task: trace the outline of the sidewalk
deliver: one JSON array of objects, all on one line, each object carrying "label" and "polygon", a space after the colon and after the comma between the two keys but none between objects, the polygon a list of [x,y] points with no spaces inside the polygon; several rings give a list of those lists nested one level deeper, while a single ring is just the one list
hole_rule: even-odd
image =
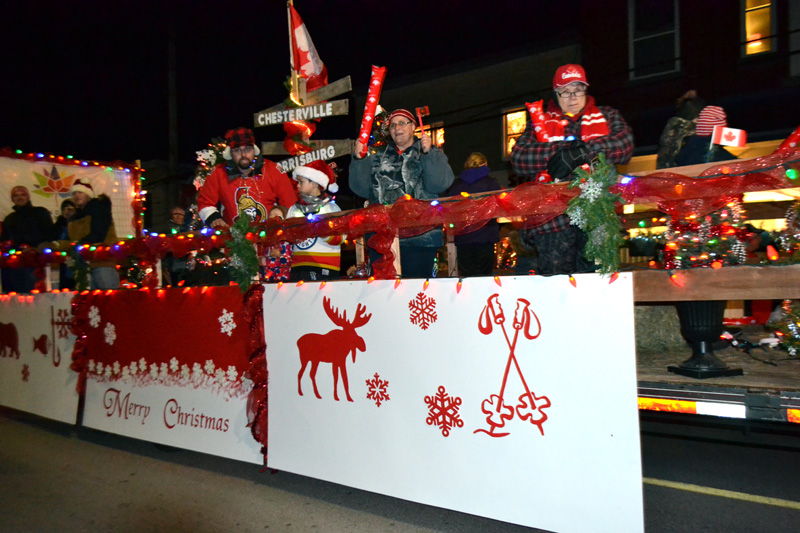
[{"label": "sidewalk", "polygon": [[284,472],[262,474],[255,465],[188,451],[158,447],[150,443],[53,422],[20,412],[0,407],[0,532],[54,531],[65,532],[183,532],[271,531],[368,532],[394,531],[401,532],[519,532],[532,530],[514,525],[383,496]]}]

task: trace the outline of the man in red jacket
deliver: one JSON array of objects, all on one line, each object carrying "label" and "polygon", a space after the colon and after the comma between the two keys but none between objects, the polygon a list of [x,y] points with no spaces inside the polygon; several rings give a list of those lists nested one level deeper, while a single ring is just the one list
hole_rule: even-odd
[{"label": "man in red jacket", "polygon": [[[288,208],[298,201],[297,193],[290,179],[274,162],[262,159],[252,131],[243,127],[227,131],[225,136],[226,148],[222,155],[228,162],[216,166],[205,182],[198,195],[198,204],[199,214],[206,224],[215,229],[226,229],[242,215],[249,216],[252,222],[261,222],[265,221],[271,208],[277,204]],[[217,206],[221,204],[222,208],[221,213]]]}]

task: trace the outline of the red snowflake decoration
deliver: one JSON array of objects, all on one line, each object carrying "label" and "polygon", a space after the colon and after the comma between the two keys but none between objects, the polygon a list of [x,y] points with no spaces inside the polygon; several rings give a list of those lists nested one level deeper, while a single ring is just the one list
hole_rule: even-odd
[{"label": "red snowflake decoration", "polygon": [[381,404],[383,402],[389,401],[390,398],[387,389],[389,383],[388,380],[381,380],[378,373],[374,373],[374,379],[366,380],[366,384],[369,390],[368,389],[367,399],[374,400],[379,408]]},{"label": "red snowflake decoration", "polygon": [[58,326],[58,334],[59,338],[66,338],[68,335],[68,329],[71,325],[70,313],[65,309],[59,309],[57,315],[57,320],[53,320],[52,325],[54,326]]},{"label": "red snowflake decoration", "polygon": [[29,381],[30,373],[29,365],[28,364],[24,364],[22,370],[22,376],[23,382],[27,382]]},{"label": "red snowflake decoration", "polygon": [[425,402],[428,407],[428,416],[425,421],[429,425],[435,425],[440,428],[443,436],[447,437],[453,427],[463,427],[464,423],[459,415],[459,411],[462,401],[460,397],[448,396],[444,386],[439,386],[435,396],[425,396]]},{"label": "red snowflake decoration", "polygon": [[416,296],[408,305],[411,311],[410,316],[410,320],[412,324],[418,325],[421,329],[426,330],[433,323],[437,320],[436,303],[433,298],[426,297],[424,293],[420,292]]}]

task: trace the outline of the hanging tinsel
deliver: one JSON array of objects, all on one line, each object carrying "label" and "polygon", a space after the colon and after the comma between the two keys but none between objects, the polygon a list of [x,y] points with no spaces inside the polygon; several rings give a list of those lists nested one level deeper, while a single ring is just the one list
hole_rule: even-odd
[{"label": "hanging tinsel", "polygon": [[227,146],[221,138],[216,137],[208,144],[208,148],[196,152],[198,165],[195,170],[195,176],[193,183],[196,189],[200,189],[209,175],[213,172],[215,166],[224,161],[222,153]]},{"label": "hanging tinsel", "polygon": [[777,321],[775,325],[776,329],[775,334],[778,338],[780,342],[780,346],[787,350],[791,356],[796,357],[800,351],[800,304],[788,300],[784,300],[782,305],[783,315],[781,319]]},{"label": "hanging tinsel", "polygon": [[664,265],[666,269],[707,267],[719,267],[725,265],[736,265],[745,264],[747,257],[747,243],[752,235],[743,222],[745,217],[740,198],[730,198],[726,205],[720,209],[702,217],[691,215],[682,219],[670,219],[665,236],[667,241],[664,253]]}]

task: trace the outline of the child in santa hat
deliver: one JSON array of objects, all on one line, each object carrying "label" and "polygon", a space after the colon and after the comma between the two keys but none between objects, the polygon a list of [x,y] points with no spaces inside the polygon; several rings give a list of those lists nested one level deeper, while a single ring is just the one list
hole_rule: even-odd
[{"label": "child in santa hat", "polygon": [[[287,218],[298,217],[305,217],[311,220],[316,220],[318,216],[341,211],[339,207],[328,193],[336,193],[338,189],[335,174],[330,166],[322,160],[318,160],[296,168],[293,172],[293,178],[298,184],[299,201],[288,210]],[[344,239],[343,234],[325,237],[311,237],[301,242],[295,243],[292,248],[291,281],[312,281],[338,279],[341,261],[341,244]]]}]

